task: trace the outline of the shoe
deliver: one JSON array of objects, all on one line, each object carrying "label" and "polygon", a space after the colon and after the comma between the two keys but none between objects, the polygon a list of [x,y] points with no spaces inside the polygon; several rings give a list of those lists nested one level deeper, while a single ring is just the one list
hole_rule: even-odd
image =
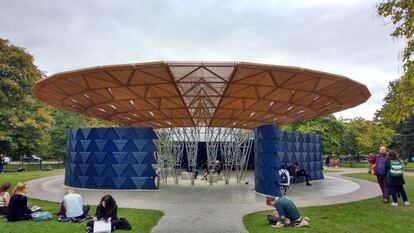
[{"label": "shoe", "polygon": [[386,204],[390,203],[389,202],[387,199],[383,199],[383,203]]},{"label": "shoe", "polygon": [[307,217],[304,217],[302,218],[309,222],[311,220]]},{"label": "shoe", "polygon": [[312,186],[313,185],[309,183],[305,184],[308,186]]},{"label": "shoe", "polygon": [[406,201],[404,203],[405,206],[409,206],[410,204],[410,202]]},{"label": "shoe", "polygon": [[396,207],[398,206],[398,203],[393,202],[392,201],[391,206]]}]

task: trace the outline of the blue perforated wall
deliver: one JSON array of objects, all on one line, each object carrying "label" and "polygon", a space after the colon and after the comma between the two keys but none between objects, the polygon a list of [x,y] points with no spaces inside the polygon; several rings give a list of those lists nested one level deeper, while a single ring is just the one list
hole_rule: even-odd
[{"label": "blue perforated wall", "polygon": [[152,165],[157,163],[155,159],[154,152],[157,150],[153,140],[158,138],[152,128],[82,128],[80,129],[69,129],[68,136],[67,151],[65,173],[65,185],[74,187],[98,189],[156,189],[155,179],[156,175]]},{"label": "blue perforated wall", "polygon": [[303,167],[313,180],[323,179],[322,166],[322,142],[320,136],[316,134],[307,134],[296,132],[283,132],[279,131],[278,127],[274,125],[264,125],[256,128],[254,132],[255,136],[254,153],[255,157],[254,161],[255,165],[255,187],[257,192],[272,196],[279,196],[281,195],[279,187],[279,177],[278,172],[282,163],[287,167],[297,162]]},{"label": "blue perforated wall", "polygon": [[279,185],[279,177],[278,172],[281,166],[279,157],[277,156],[279,149],[279,130],[277,126],[273,125],[265,125],[257,127],[254,131],[255,135],[255,141],[254,145],[255,153],[255,188],[257,192],[267,195],[274,196],[281,196]]}]

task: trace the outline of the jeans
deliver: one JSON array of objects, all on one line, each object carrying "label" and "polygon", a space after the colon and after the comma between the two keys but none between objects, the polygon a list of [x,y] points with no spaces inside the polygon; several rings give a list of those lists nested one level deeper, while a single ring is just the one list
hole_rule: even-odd
[{"label": "jeans", "polygon": [[403,185],[397,185],[395,186],[389,186],[389,189],[391,193],[393,202],[397,203],[397,195],[398,193],[402,195],[401,196],[404,202],[408,201],[407,195],[406,195]]}]

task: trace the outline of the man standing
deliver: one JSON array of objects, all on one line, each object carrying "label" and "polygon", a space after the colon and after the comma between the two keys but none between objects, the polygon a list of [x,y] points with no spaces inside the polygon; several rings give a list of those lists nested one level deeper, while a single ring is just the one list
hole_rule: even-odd
[{"label": "man standing", "polygon": [[380,149],[373,162],[375,164],[374,167],[374,175],[378,176],[377,177],[377,180],[382,192],[383,196],[383,202],[388,204],[389,200],[389,192],[388,187],[386,181],[386,174],[387,176],[386,167],[386,163],[388,159],[387,156],[387,151],[386,147],[382,146]]}]

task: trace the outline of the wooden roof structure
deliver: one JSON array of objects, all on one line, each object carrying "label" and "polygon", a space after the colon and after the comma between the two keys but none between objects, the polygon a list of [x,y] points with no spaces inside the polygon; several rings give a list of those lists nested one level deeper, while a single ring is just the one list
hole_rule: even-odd
[{"label": "wooden roof structure", "polygon": [[45,103],[73,112],[129,126],[161,128],[182,127],[223,127],[251,129],[260,125],[274,123],[278,125],[289,124],[351,108],[363,103],[371,96],[366,86],[343,76],[307,69],[292,67],[241,62],[150,62],[133,64],[102,66],[59,73],[37,82],[32,89],[33,95]]}]

